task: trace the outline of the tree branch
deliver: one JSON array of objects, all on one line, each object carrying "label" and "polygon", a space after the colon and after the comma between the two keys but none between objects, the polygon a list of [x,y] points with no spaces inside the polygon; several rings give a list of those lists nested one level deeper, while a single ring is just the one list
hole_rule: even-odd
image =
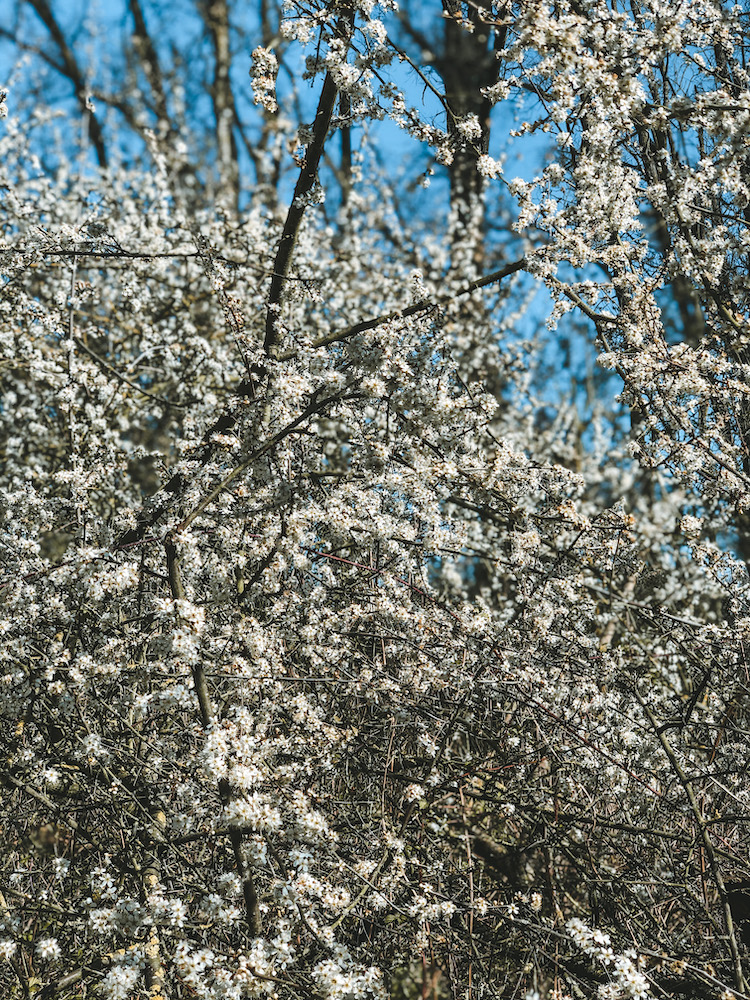
[{"label": "tree branch", "polygon": [[[313,126],[312,135],[297,181],[291,203],[288,210],[273,268],[273,274],[267,307],[266,330],[264,349],[270,356],[275,357],[281,338],[279,323],[279,310],[296,242],[304,215],[307,199],[314,185],[328,132],[338,92],[332,74],[327,72],[325,78]],[[335,32],[338,38],[349,38],[354,23],[354,15],[351,8],[345,16],[339,19]]]}]

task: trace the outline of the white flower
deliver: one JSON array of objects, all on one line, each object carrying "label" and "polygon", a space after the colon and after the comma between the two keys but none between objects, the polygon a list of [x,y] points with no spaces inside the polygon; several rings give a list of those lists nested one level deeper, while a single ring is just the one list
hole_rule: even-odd
[{"label": "white flower", "polygon": [[457,131],[464,139],[471,140],[480,138],[482,133],[481,125],[478,117],[474,113],[467,116],[456,121],[455,126]]},{"label": "white flower", "polygon": [[482,154],[477,161],[477,169],[482,176],[493,179],[499,177],[502,173],[502,163],[486,154]]},{"label": "white flower", "polygon": [[90,760],[96,759],[105,760],[109,757],[109,753],[104,746],[102,739],[97,733],[90,733],[81,739],[81,755]]},{"label": "white flower", "polygon": [[0,942],[0,960],[9,960],[15,953],[17,949],[17,944],[13,940],[7,939],[2,939]]},{"label": "white flower", "polygon": [[255,831],[264,831],[279,830],[282,826],[282,817],[280,811],[256,792],[249,796],[238,796],[229,803],[224,811],[227,825]]},{"label": "white flower", "polygon": [[120,965],[113,968],[106,974],[102,982],[103,993],[107,1000],[127,1000],[140,977],[140,972],[136,967]]},{"label": "white flower", "polygon": [[35,947],[36,954],[39,959],[49,961],[59,958],[61,954],[61,949],[56,938],[42,938],[37,941]]},{"label": "white flower", "polygon": [[67,874],[71,863],[69,859],[59,857],[55,857],[52,861],[53,868],[55,872],[55,877],[62,880]]},{"label": "white flower", "polygon": [[97,933],[102,934],[111,932],[115,925],[114,913],[112,909],[106,908],[98,908],[90,911],[88,919],[90,927]]},{"label": "white flower", "polygon": [[690,538],[699,536],[701,532],[704,519],[690,515],[684,515],[680,521],[680,529],[684,535]]}]

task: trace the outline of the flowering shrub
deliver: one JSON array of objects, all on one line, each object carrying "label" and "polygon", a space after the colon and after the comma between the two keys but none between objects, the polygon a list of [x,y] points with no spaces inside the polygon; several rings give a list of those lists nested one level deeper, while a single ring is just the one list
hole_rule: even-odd
[{"label": "flowering shrub", "polygon": [[[1,815],[0,984],[7,997],[383,997],[422,994],[474,997],[745,997],[748,932],[747,666],[749,525],[747,211],[747,14],[720,2],[444,4],[443,54],[432,58],[410,5],[314,2],[282,4],[278,24],[261,23],[250,69],[258,132],[243,161],[231,9],[219,1],[202,13],[211,50],[213,131],[188,153],[179,81],[167,74],[139,3],[129,4],[135,50],[156,121],[125,113],[140,146],[109,149],[105,124],[88,127],[97,171],[40,160],[34,131],[52,123],[26,115],[13,78],[0,98],[3,183],[0,321],[0,608]],[[448,218],[403,222],[407,193],[381,176],[366,142],[352,150],[351,130],[388,118],[420,143],[451,181]],[[603,379],[589,400],[556,398],[551,418],[542,329],[577,322],[622,386],[618,411]],[[508,153],[536,136],[552,138],[536,176],[510,179]],[[440,100],[445,128],[399,82],[398,59]],[[102,85],[80,95],[85,113],[132,106]],[[489,153],[497,106],[518,114],[503,151]],[[303,79],[317,101],[311,125],[295,120]],[[543,285],[551,300],[541,324],[529,290]],[[75,51],[66,49],[65,76],[76,79]],[[421,65],[406,42],[424,41]]]}]

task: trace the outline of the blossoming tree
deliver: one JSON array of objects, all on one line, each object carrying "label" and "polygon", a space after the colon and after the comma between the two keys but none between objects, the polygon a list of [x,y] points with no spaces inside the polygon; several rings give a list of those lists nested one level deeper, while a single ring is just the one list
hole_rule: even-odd
[{"label": "blossoming tree", "polygon": [[[102,79],[61,5],[29,0],[4,32],[21,58],[1,91],[0,485],[0,784],[0,988],[10,998],[467,997],[749,997],[748,667],[750,534],[748,213],[750,204],[748,12],[720,0],[507,0],[425,5],[321,0],[252,5],[199,4],[171,49],[160,36],[158,7],[128,0],[122,61],[110,36]],[[386,122],[408,134],[424,175],[448,173],[446,206],[378,167]],[[76,106],[61,115],[24,103],[44,62]],[[595,350],[605,378],[564,347],[575,339]],[[205,64],[190,62],[189,24],[208,53]],[[573,391],[545,378],[550,365],[566,367]],[[58,121],[79,126],[53,143]],[[237,69],[252,51],[249,83]]]}]

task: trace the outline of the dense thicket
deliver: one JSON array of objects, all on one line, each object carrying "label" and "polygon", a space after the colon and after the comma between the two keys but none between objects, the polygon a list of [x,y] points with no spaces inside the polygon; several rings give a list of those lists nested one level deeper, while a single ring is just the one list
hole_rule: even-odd
[{"label": "dense thicket", "polygon": [[7,61],[0,105],[0,564],[0,990],[11,998],[449,997],[749,997],[748,683],[750,516],[750,289],[750,28],[746,7],[713,0],[501,0],[410,2],[158,3],[130,0],[99,15],[49,0],[20,0],[0,30]]}]

